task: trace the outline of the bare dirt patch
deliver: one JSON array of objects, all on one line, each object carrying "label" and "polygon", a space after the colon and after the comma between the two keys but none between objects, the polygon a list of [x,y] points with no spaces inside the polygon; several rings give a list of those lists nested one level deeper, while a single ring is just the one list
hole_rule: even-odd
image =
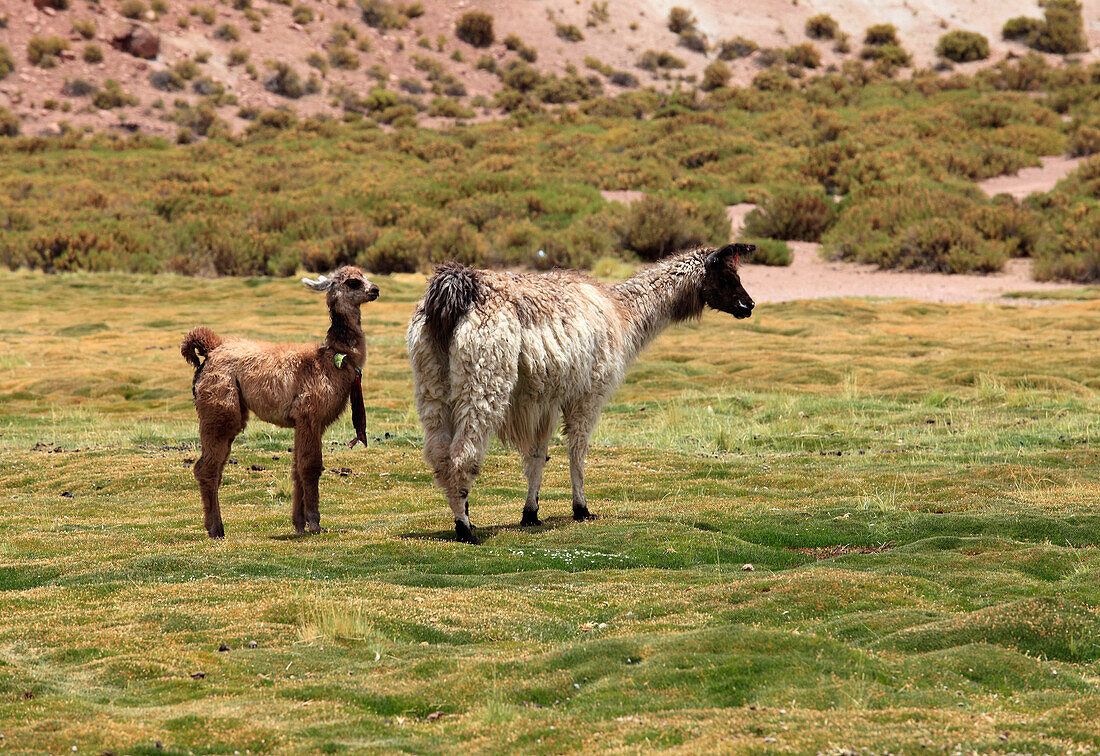
[{"label": "bare dirt patch", "polygon": [[1086,158],[1080,157],[1075,158],[1064,156],[1049,156],[1040,158],[1041,166],[1025,168],[1015,174],[998,176],[979,182],[978,186],[990,197],[1004,192],[1018,199],[1022,199],[1034,192],[1048,192],[1059,182],[1079,167]]}]

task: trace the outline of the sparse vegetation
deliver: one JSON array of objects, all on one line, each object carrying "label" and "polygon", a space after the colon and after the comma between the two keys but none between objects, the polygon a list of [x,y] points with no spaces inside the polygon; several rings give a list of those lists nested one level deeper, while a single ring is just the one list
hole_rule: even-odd
[{"label": "sparse vegetation", "polygon": [[94,19],[82,19],[73,21],[72,25],[73,31],[85,39],[91,39],[95,36],[96,28]]},{"label": "sparse vegetation", "polygon": [[506,48],[516,52],[520,58],[528,62],[532,63],[537,60],[537,50],[525,44],[519,36],[513,33],[508,35],[503,41]]},{"label": "sparse vegetation", "polygon": [[659,69],[680,69],[686,66],[685,61],[666,51],[647,50],[639,59],[636,65],[640,68],[650,71],[655,71]]},{"label": "sparse vegetation", "polygon": [[864,41],[866,45],[873,46],[891,45],[900,46],[900,42],[897,36],[897,28],[891,24],[876,24],[866,28]]},{"label": "sparse vegetation", "polygon": [[98,109],[106,110],[136,105],[140,102],[138,98],[124,91],[119,81],[112,79],[106,79],[101,88],[93,96],[92,104]]},{"label": "sparse vegetation", "polygon": [[555,23],[555,29],[556,35],[565,41],[574,43],[583,41],[584,37],[580,29],[575,24],[569,24]]},{"label": "sparse vegetation", "polygon": [[696,28],[697,21],[692,12],[686,8],[675,6],[669,11],[668,24],[669,30],[678,35],[688,32],[693,32]]},{"label": "sparse vegetation", "polygon": [[104,55],[101,48],[95,44],[87,44],[83,49],[82,54],[83,60],[88,63],[92,64],[101,63],[104,59]]},{"label": "sparse vegetation", "polygon": [[489,47],[495,40],[493,18],[490,14],[478,11],[468,11],[461,16],[456,23],[455,32],[459,39],[475,47]]},{"label": "sparse vegetation", "polygon": [[15,62],[8,47],[0,44],[0,80],[3,80],[11,74],[15,69]]},{"label": "sparse vegetation", "polygon": [[149,8],[143,0],[124,0],[119,7],[119,12],[123,17],[133,19],[140,19]]},{"label": "sparse vegetation", "polygon": [[727,85],[732,74],[728,67],[721,60],[717,60],[709,64],[704,71],[703,78],[701,86],[704,91],[710,91]]},{"label": "sparse vegetation", "polygon": [[729,40],[725,40],[720,43],[718,55],[719,59],[726,61],[747,57],[759,50],[759,45],[755,42],[739,36]]},{"label": "sparse vegetation", "polygon": [[805,32],[810,38],[820,40],[835,39],[838,35],[840,31],[839,25],[829,14],[819,14],[809,18],[806,23]]},{"label": "sparse vegetation", "polygon": [[362,13],[364,23],[383,32],[403,29],[407,27],[410,20],[409,16],[397,4],[383,0],[358,0]]},{"label": "sparse vegetation", "polygon": [[216,29],[213,33],[214,38],[223,41],[231,41],[235,42],[240,40],[240,33],[238,28],[232,24],[223,24]]},{"label": "sparse vegetation", "polygon": [[959,30],[955,30],[941,36],[937,43],[936,53],[946,59],[958,63],[969,62],[988,58],[990,52],[987,38],[979,33]]},{"label": "sparse vegetation", "polygon": [[836,204],[820,190],[797,188],[780,191],[766,199],[746,217],[744,233],[750,237],[784,240],[819,241],[822,234],[833,224],[837,213]]},{"label": "sparse vegetation", "polygon": [[1043,52],[1062,54],[1086,52],[1088,47],[1082,14],[1082,7],[1078,0],[1041,0],[1040,6],[1044,8],[1044,21],[1033,33],[1028,35],[1025,40],[1027,45]]},{"label": "sparse vegetation", "polygon": [[27,58],[31,64],[44,68],[51,68],[57,65],[58,57],[62,52],[71,49],[69,41],[58,36],[44,37],[33,36],[27,43]]}]

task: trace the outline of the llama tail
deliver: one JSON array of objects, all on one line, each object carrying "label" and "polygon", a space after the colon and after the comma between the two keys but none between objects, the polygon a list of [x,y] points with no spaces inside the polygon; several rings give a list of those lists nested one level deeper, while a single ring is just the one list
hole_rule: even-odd
[{"label": "llama tail", "polygon": [[200,356],[204,361],[211,352],[222,343],[222,338],[206,327],[197,327],[187,334],[181,344],[181,352],[185,360],[197,370],[201,367]]},{"label": "llama tail", "polygon": [[442,352],[447,352],[454,329],[470,309],[481,300],[482,289],[477,270],[454,262],[447,262],[437,266],[429,283],[423,299],[423,308],[427,329],[433,340]]}]

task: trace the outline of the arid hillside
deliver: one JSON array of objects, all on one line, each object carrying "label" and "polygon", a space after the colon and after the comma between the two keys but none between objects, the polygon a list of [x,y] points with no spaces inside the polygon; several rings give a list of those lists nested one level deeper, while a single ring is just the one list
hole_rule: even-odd
[{"label": "arid hillside", "polygon": [[[288,107],[300,116],[369,117],[384,123],[413,119],[426,124],[492,117],[521,103],[499,95],[506,88],[551,104],[564,104],[644,86],[660,89],[745,83],[777,65],[795,76],[852,61],[877,62],[864,48],[866,29],[876,23],[896,26],[898,47],[909,57],[888,60],[900,76],[916,67],[948,66],[935,52],[939,37],[951,30],[975,31],[989,39],[989,61],[1028,50],[1022,41],[1005,42],[1000,31],[1011,16],[1043,17],[1036,0],[983,0],[958,4],[944,0],[763,0],[756,2],[629,0],[624,2],[505,0],[394,2],[361,0],[5,0],[0,5],[0,106],[11,112],[5,122],[25,134],[57,134],[66,129],[119,129],[193,139],[218,128],[239,131],[261,112]],[[1084,62],[1096,59],[1100,40],[1100,0],[1084,0],[1083,14],[1088,50],[1073,57]],[[488,14],[492,21],[492,43],[481,26],[459,36],[460,18],[473,10]],[[809,38],[808,20],[825,13],[838,25]],[[957,64],[965,71],[981,63]]]}]

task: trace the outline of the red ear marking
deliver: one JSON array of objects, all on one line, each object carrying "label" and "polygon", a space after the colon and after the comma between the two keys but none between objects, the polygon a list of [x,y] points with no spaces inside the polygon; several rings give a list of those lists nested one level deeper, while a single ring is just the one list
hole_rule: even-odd
[{"label": "red ear marking", "polygon": [[735,267],[737,267],[739,263],[739,253],[735,253],[734,258]]}]

